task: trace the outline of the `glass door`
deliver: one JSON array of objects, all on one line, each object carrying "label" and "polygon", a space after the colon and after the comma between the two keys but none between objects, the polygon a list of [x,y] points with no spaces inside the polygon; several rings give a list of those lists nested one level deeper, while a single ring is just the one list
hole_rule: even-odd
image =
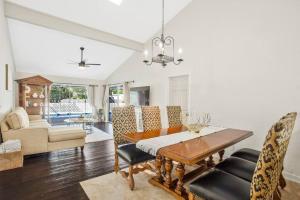
[{"label": "glass door", "polygon": [[125,106],[124,95],[123,85],[114,85],[109,87],[109,105],[108,114],[109,122],[113,121],[112,120],[112,108],[115,107]]}]

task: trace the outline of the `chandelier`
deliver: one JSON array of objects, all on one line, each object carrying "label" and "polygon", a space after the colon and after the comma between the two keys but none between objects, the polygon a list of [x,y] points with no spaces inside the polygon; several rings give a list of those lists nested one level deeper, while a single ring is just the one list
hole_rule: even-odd
[{"label": "chandelier", "polygon": [[[162,65],[163,67],[167,66],[167,64],[172,62],[173,64],[178,65],[184,60],[181,58],[175,60],[174,55],[175,57],[175,49],[174,45],[175,41],[173,37],[171,36],[165,36],[164,29],[164,0],[162,0],[162,32],[160,37],[155,37],[152,39],[152,43],[151,54],[152,58],[149,60],[147,59],[148,53],[146,49],[144,52],[145,60],[142,61],[147,65],[152,65],[152,63],[158,63]],[[180,55],[182,54],[182,50],[180,47],[178,50],[178,54]],[[167,55],[167,51],[171,51],[171,55]]]}]

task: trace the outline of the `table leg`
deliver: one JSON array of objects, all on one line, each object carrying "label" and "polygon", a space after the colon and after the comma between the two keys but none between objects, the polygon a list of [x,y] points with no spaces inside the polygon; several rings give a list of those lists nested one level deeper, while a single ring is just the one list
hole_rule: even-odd
[{"label": "table leg", "polygon": [[185,172],[184,164],[180,163],[179,162],[176,168],[176,175],[178,178],[177,186],[176,187],[175,192],[179,195],[181,196],[185,190],[183,186],[183,179]]},{"label": "table leg", "polygon": [[165,163],[165,157],[162,157],[162,172],[161,170],[162,173],[163,178],[166,174]]},{"label": "table leg", "polygon": [[167,158],[165,158],[165,171],[166,175],[165,176],[165,180],[164,185],[168,188],[170,188],[172,183],[172,179],[171,174],[173,168],[173,164],[171,159]]},{"label": "table leg", "polygon": [[209,159],[207,163],[207,166],[210,167],[214,166],[213,156],[211,156],[213,155],[209,156]]},{"label": "table leg", "polygon": [[161,155],[157,155],[156,158],[155,163],[156,171],[156,175],[155,180],[160,183],[164,182],[163,181],[162,173],[161,169],[162,163],[162,157]]},{"label": "table leg", "polygon": [[225,152],[225,150],[220,151],[218,153],[220,158],[219,159],[220,162],[223,161],[223,157]]}]

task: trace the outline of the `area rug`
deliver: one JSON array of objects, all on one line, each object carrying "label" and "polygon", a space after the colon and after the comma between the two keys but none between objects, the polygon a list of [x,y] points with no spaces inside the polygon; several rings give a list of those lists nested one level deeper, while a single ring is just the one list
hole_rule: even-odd
[{"label": "area rug", "polygon": [[153,172],[145,172],[134,175],[135,185],[135,189],[132,191],[130,190],[126,181],[123,177],[119,174],[112,173],[95,178],[84,181],[80,183],[85,192],[90,200],[139,200],[143,199],[160,200],[174,200],[174,197],[163,190],[157,187],[151,185],[148,181],[153,175]]},{"label": "area rug", "polygon": [[89,132],[86,136],[85,141],[86,143],[97,142],[102,141],[109,140],[113,139],[113,136],[112,135],[105,132],[97,128],[93,127],[90,134]]},{"label": "area rug", "polygon": [[[112,173],[91,179],[81,182],[80,183],[83,189],[87,195],[90,200],[139,200],[143,199],[152,200],[175,200],[175,197],[161,189],[157,187],[151,185],[148,181],[154,174],[148,171],[134,175],[135,184],[135,188],[132,192],[129,188],[127,183],[125,179],[119,174]],[[300,189],[300,184],[289,181],[287,181],[287,187],[283,190],[281,190],[282,196],[281,200],[300,200],[300,195],[299,193]]]}]

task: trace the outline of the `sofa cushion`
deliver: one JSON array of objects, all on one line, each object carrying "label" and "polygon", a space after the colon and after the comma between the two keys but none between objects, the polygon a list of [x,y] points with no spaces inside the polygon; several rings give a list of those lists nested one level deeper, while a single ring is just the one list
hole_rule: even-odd
[{"label": "sofa cushion", "polygon": [[[26,115],[20,110],[16,110],[7,115],[6,119],[8,124],[10,128],[14,129],[27,128],[29,127],[29,121],[27,113]],[[27,118],[26,116],[27,114]]]},{"label": "sofa cushion", "polygon": [[38,120],[30,121],[30,125],[28,126],[33,127],[51,127],[51,126],[47,121],[46,119],[40,119],[42,120]]},{"label": "sofa cushion", "polygon": [[23,107],[16,107],[15,111],[19,111],[23,118],[24,122],[27,128],[29,125],[29,120],[30,122],[29,117],[26,111]]},{"label": "sofa cushion", "polygon": [[69,140],[73,140],[85,138],[86,134],[84,130],[82,128],[76,127],[53,127],[48,129],[49,133],[48,131],[49,142],[56,142]]},{"label": "sofa cushion", "polygon": [[8,125],[6,120],[2,120],[1,123],[1,132],[4,133],[2,132],[6,132],[10,129],[9,125]]},{"label": "sofa cushion", "polygon": [[37,127],[46,128],[44,127],[48,128],[52,126],[48,123],[46,122],[39,122],[31,123],[31,121],[29,127],[32,128]]}]

